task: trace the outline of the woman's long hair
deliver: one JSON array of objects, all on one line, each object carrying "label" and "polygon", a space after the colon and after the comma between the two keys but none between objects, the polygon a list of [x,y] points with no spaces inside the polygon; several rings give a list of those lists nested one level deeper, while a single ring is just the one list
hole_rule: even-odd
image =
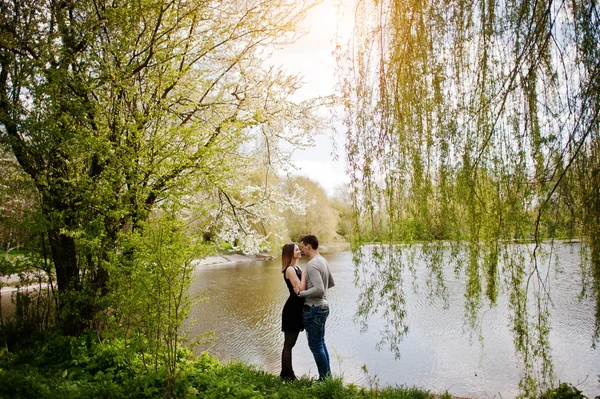
[{"label": "woman's long hair", "polygon": [[282,273],[284,273],[288,266],[291,264],[293,257],[296,244],[291,242],[286,244],[285,244],[282,249],[282,257],[281,255],[282,263]]}]

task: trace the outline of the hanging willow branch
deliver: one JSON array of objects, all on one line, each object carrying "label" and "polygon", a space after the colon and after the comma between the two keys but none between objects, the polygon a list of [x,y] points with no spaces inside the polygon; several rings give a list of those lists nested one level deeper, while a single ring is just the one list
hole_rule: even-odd
[{"label": "hanging willow branch", "polygon": [[[466,272],[466,317],[472,327],[485,297],[492,305],[503,281],[508,283],[516,350],[525,362],[521,390],[528,397],[551,382],[553,374],[549,346],[547,272],[539,271],[538,264],[552,254],[550,243],[557,239],[583,238],[583,258],[584,290],[597,298],[593,345],[600,341],[600,166],[598,149],[600,141],[600,19],[597,1],[449,0],[441,2],[433,0],[358,0],[354,35],[346,53],[340,56],[338,63],[346,110],[346,142],[358,245],[370,241],[394,244],[422,241],[451,244],[456,268]],[[374,286],[366,287],[369,296],[387,296],[386,291]],[[406,333],[406,324],[395,320],[398,338]],[[402,272],[402,262],[390,265],[389,274]],[[430,257],[432,270],[437,271],[442,257]],[[357,251],[357,268],[365,263],[364,251]],[[370,258],[370,262],[393,258],[391,254]],[[458,254],[464,250],[464,262]]]}]

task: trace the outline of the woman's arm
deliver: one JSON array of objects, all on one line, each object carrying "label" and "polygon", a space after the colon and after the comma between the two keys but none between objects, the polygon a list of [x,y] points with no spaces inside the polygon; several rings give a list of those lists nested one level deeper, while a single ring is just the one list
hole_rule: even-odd
[{"label": "woman's arm", "polygon": [[[290,281],[294,290],[296,293],[301,290],[302,290],[302,283],[300,279],[298,279],[296,272],[294,268],[294,267],[289,266],[286,270],[286,276]],[[306,284],[305,277],[303,272],[302,276],[304,280],[304,287]]]},{"label": "woman's arm", "polygon": [[306,290],[307,280],[306,275],[307,277],[306,271],[306,270],[301,274],[301,278],[297,290],[295,286],[294,291],[297,295],[300,291],[302,291]]}]

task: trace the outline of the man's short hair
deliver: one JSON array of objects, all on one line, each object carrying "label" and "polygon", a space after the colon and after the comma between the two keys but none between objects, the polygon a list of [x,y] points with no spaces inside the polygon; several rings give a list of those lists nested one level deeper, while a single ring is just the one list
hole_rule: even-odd
[{"label": "man's short hair", "polygon": [[301,238],[301,242],[305,244],[305,245],[309,245],[313,248],[311,249],[318,249],[319,243],[317,237],[314,235],[305,235],[305,236]]}]

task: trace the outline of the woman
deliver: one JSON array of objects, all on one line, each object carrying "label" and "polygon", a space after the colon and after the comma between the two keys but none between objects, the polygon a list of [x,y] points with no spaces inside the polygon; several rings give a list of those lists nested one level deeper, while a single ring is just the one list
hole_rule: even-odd
[{"label": "woman", "polygon": [[299,333],[304,330],[302,318],[302,308],[304,303],[303,299],[297,296],[295,292],[306,289],[306,275],[301,270],[297,263],[301,256],[301,252],[298,246],[294,243],[288,243],[283,246],[282,253],[282,271],[286,285],[287,285],[290,295],[285,304],[282,313],[282,330],[285,335],[285,339],[282,354],[282,369],[280,375],[283,379],[292,380],[296,379],[292,366],[292,350],[297,340]]}]

